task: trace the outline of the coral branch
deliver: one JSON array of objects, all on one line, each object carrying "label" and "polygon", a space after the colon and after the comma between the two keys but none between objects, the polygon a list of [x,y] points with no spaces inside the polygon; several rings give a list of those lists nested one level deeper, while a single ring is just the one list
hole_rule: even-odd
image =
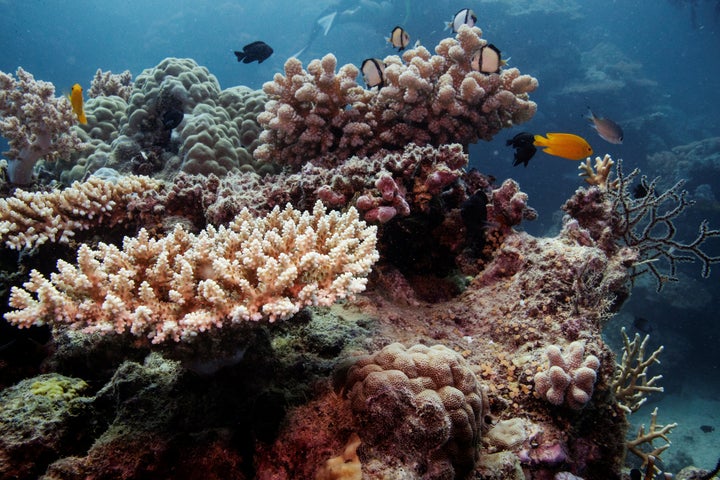
[{"label": "coral branch", "polygon": [[641,343],[640,335],[636,333],[634,339],[630,341],[623,327],[621,331],[624,343],[622,359],[611,382],[612,388],[619,406],[628,413],[636,412],[647,400],[647,394],[653,392],[663,392],[665,388],[655,385],[662,378],[662,374],[647,379],[647,369],[654,363],[660,363],[658,357],[665,347],[661,346],[646,359],[644,358],[646,346],[650,335],[645,336]]},{"label": "coral branch", "polygon": [[34,165],[41,157],[51,161],[68,156],[73,152],[84,148],[84,144],[70,128],[77,122],[69,102],[65,97],[54,97],[55,87],[50,83],[37,80],[29,73],[18,67],[17,78],[0,71],[0,132],[8,141],[11,150],[4,153],[9,160],[8,165],[9,181],[18,184],[31,184]]},{"label": "coral branch", "polygon": [[[658,458],[660,454],[670,447],[671,443],[667,436],[678,423],[673,423],[662,426],[657,424],[657,408],[655,408],[651,414],[651,421],[648,432],[646,433],[644,424],[640,426],[636,438],[627,442],[627,447],[629,451],[641,458],[643,462],[643,466],[649,463],[650,456]],[[653,446],[653,441],[659,439],[663,439],[666,443],[657,447]],[[641,446],[646,443],[652,450],[646,453]]]},{"label": "coral branch", "polygon": [[179,226],[167,237],[152,240],[144,229],[134,238],[125,238],[122,251],[113,245],[100,243],[96,251],[85,245],[79,248],[77,267],[58,260],[58,271],[49,280],[33,269],[23,288],[13,287],[9,303],[15,310],[4,315],[8,321],[21,327],[49,323],[55,326],[64,325],[90,332],[130,332],[137,336],[145,336],[155,343],[185,340],[205,331],[249,320],[288,318],[307,305],[329,306],[338,299],[363,291],[370,268],[378,258],[375,227],[366,227],[353,207],[341,215],[336,212],[327,213],[319,201],[312,212],[301,213],[289,207],[282,211],[277,207],[265,218],[255,218],[245,209],[226,227],[209,227],[197,236],[185,231]]}]

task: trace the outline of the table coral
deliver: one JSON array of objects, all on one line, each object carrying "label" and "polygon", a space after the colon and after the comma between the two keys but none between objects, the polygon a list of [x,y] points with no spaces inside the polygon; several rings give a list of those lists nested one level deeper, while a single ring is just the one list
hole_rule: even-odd
[{"label": "table coral", "polygon": [[34,164],[41,158],[52,161],[69,156],[72,152],[85,148],[82,142],[70,127],[77,122],[68,98],[54,96],[55,88],[50,82],[36,81],[32,75],[19,67],[16,73],[17,78],[0,71],[0,134],[8,140],[10,148],[5,154],[9,160],[8,165],[9,180],[16,184],[31,184]]},{"label": "table coral", "polygon": [[209,228],[197,235],[186,232],[179,226],[168,236],[152,240],[144,229],[134,238],[126,237],[122,249],[101,242],[95,251],[85,244],[79,248],[77,267],[58,260],[58,272],[48,279],[34,269],[23,288],[13,288],[9,304],[17,310],[4,314],[7,320],[21,327],[49,323],[55,326],[64,325],[90,332],[128,332],[149,338],[153,343],[188,340],[199,333],[245,321],[286,319],[308,305],[330,305],[337,300],[364,290],[369,270],[377,259],[375,227],[367,227],[354,208],[341,215],[336,212],[327,213],[319,201],[312,212],[301,213],[290,207],[282,211],[277,207],[267,217],[255,218],[245,209],[227,227]]},{"label": "table coral", "polygon": [[265,112],[257,117],[264,130],[261,135],[262,145],[254,152],[257,159],[277,161],[298,168],[308,160],[331,157],[338,163],[354,155],[369,156],[382,149],[399,150],[408,143],[436,146],[449,143],[470,144],[482,139],[489,140],[500,130],[528,120],[535,114],[536,106],[527,95],[537,87],[537,81],[515,68],[504,69],[498,74],[486,75],[471,69],[471,57],[488,43],[482,38],[480,29],[462,26],[455,39],[445,39],[436,48],[437,56],[421,46],[405,51],[402,57],[392,56],[385,58],[385,85],[378,89],[365,90],[354,81],[359,69],[352,65],[345,65],[335,72],[337,62],[332,54],[311,62],[305,71],[297,58],[290,58],[285,65],[285,75],[277,74],[272,82],[268,82],[262,87],[270,99]]}]

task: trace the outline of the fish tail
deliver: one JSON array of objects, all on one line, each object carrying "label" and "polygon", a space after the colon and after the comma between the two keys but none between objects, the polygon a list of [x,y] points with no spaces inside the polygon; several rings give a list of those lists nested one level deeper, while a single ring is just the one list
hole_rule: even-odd
[{"label": "fish tail", "polygon": [[549,146],[549,140],[541,135],[534,135],[534,140],[533,145],[541,147],[545,147]]},{"label": "fish tail", "polygon": [[87,124],[87,121],[85,113],[82,111],[77,115],[79,123],[83,124],[83,125]]}]

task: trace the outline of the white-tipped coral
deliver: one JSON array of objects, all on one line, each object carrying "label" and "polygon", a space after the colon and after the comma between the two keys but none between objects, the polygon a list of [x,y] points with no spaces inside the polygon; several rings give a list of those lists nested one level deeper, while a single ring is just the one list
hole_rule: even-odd
[{"label": "white-tipped coral", "polygon": [[13,288],[9,304],[15,310],[4,315],[8,321],[21,327],[41,324],[64,325],[90,332],[127,332],[148,338],[154,343],[187,339],[213,328],[223,328],[242,321],[266,319],[271,321],[288,318],[307,305],[329,306],[337,300],[364,291],[366,276],[377,259],[375,227],[367,227],[353,208],[342,214],[327,211],[319,201],[312,212],[301,213],[289,206],[282,211],[277,207],[265,218],[255,218],[245,209],[226,227],[210,227],[196,236],[178,227],[167,237],[152,240],[144,229],[134,238],[125,238],[122,250],[113,245],[100,243],[96,251],[85,245],[80,247],[76,266],[58,260],[58,271],[48,279],[34,269],[23,288]]},{"label": "white-tipped coral", "polygon": [[565,355],[563,355],[560,348],[554,345],[547,346],[546,353],[549,364],[548,370],[536,374],[534,378],[536,392],[555,406],[566,404],[573,409],[581,409],[590,399],[592,395],[600,362],[594,355],[589,355],[584,359],[584,341],[576,341],[570,344]]}]

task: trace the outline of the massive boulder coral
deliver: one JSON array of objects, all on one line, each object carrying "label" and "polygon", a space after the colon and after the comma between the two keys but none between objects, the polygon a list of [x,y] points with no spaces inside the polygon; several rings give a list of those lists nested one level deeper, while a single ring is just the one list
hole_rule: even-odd
[{"label": "massive boulder coral", "polygon": [[262,87],[270,99],[265,112],[257,117],[264,130],[261,136],[263,144],[255,152],[255,158],[283,163],[297,167],[312,159],[340,162],[354,155],[369,156],[382,149],[399,150],[408,143],[439,145],[455,142],[466,145],[482,139],[489,140],[500,130],[529,120],[536,112],[536,104],[528,99],[528,93],[537,88],[537,81],[515,68],[504,69],[498,74],[487,75],[472,69],[471,60],[487,42],[481,38],[481,29],[462,26],[456,39],[445,39],[436,48],[437,55],[432,55],[423,46],[407,50],[402,57],[390,56],[385,59],[385,84],[379,89],[366,90],[357,84],[358,69],[352,65],[345,65],[336,73],[337,62],[332,54],[311,62],[305,71],[297,58],[290,58],[285,65],[285,75],[278,74]]},{"label": "massive boulder coral", "polygon": [[354,208],[342,215],[336,212],[327,213],[319,201],[312,213],[301,213],[289,206],[283,211],[277,208],[264,218],[255,218],[245,209],[226,227],[209,227],[198,235],[189,234],[179,226],[168,236],[153,240],[143,228],[136,238],[126,237],[122,249],[101,242],[96,251],[84,244],[79,248],[77,267],[59,260],[57,273],[48,279],[34,269],[23,288],[13,288],[9,304],[17,310],[4,314],[7,321],[22,327],[47,323],[57,326],[64,325],[90,332],[127,332],[148,338],[154,343],[187,340],[201,332],[250,320],[289,318],[306,305],[332,305],[336,300],[365,290],[367,274],[377,259],[375,227],[367,227]]},{"label": "massive boulder coral", "polygon": [[397,462],[396,473],[402,470],[414,472],[414,478],[461,478],[473,469],[477,458],[477,447],[485,416],[488,412],[487,398],[479,382],[461,356],[443,345],[432,346],[418,345],[407,348],[399,343],[394,343],[371,355],[365,356],[354,363],[347,373],[345,387],[367,457],[376,458],[387,465]]}]

